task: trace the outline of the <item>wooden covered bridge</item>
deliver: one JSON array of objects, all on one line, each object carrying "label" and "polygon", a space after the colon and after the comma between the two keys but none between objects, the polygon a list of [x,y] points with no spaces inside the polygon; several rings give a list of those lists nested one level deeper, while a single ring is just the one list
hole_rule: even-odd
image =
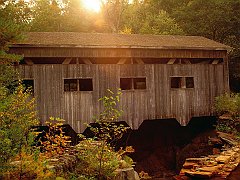
[{"label": "wooden covered bridge", "polygon": [[26,40],[11,47],[10,51],[24,56],[24,60],[20,63],[19,68],[25,84],[33,86],[34,92],[36,99],[39,116],[42,122],[51,116],[63,118],[69,124],[78,132],[82,132],[85,128],[84,124],[92,121],[92,117],[100,112],[102,107],[97,99],[105,95],[107,89],[115,90],[121,87],[122,93],[120,107],[124,112],[120,120],[126,121],[133,129],[137,129],[144,120],[174,118],[178,120],[181,125],[186,125],[192,117],[207,116],[215,115],[213,107],[215,97],[229,90],[228,77],[228,63],[227,52],[230,47],[202,37],[192,36],[173,36],[110,34],[86,33],[52,32],[27,33]]}]

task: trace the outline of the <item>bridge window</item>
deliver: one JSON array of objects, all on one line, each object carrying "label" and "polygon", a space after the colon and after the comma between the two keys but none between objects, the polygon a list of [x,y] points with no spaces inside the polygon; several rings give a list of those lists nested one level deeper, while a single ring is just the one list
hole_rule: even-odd
[{"label": "bridge window", "polygon": [[185,77],[186,84],[186,88],[194,88],[194,81],[193,77]]},{"label": "bridge window", "polygon": [[27,89],[31,91],[31,93],[34,93],[34,80],[32,79],[26,79],[22,80],[22,83],[25,89]]},{"label": "bridge window", "polygon": [[146,78],[120,78],[120,88],[123,90],[131,90],[142,89],[146,89]]},{"label": "bridge window", "polygon": [[133,78],[134,88],[135,89],[146,89],[146,78]]},{"label": "bridge window", "polygon": [[64,79],[64,91],[77,91],[78,90],[77,83],[78,85],[77,80],[78,79]]},{"label": "bridge window", "polygon": [[171,88],[194,88],[194,78],[192,77],[171,77]]},{"label": "bridge window", "polygon": [[120,78],[120,88],[123,90],[131,90],[132,88],[132,78]]},{"label": "bridge window", "polygon": [[69,90],[70,92],[77,91],[93,91],[93,86],[92,79],[64,79],[64,91],[68,92]]},{"label": "bridge window", "polygon": [[181,77],[171,77],[171,88],[181,88],[183,83],[182,84],[183,78]]},{"label": "bridge window", "polygon": [[92,79],[79,79],[79,87],[80,91],[93,91],[93,86]]}]

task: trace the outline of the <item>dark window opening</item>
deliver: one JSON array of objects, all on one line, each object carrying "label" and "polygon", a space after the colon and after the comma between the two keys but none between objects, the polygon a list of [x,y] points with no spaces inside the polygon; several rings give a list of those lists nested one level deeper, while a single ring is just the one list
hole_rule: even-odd
[{"label": "dark window opening", "polygon": [[24,87],[26,90],[30,90],[30,92],[34,93],[34,80],[26,79],[21,81],[23,82],[22,83]]},{"label": "dark window opening", "polygon": [[93,86],[92,79],[64,79],[64,91],[93,91]]},{"label": "dark window opening", "polygon": [[120,88],[123,90],[128,90],[132,89],[132,78],[120,78]]},{"label": "dark window opening", "polygon": [[93,86],[92,79],[79,79],[79,87],[80,91],[93,91]]},{"label": "dark window opening", "polygon": [[182,79],[183,81],[182,77],[171,77],[171,88],[181,88],[182,86]]},{"label": "dark window opening", "polygon": [[146,78],[135,78],[133,79],[134,83],[134,89],[146,89]]},{"label": "dark window opening", "polygon": [[171,88],[194,88],[194,78],[192,77],[171,77]]},{"label": "dark window opening", "polygon": [[146,78],[120,78],[120,88],[123,90],[141,89],[146,89]]},{"label": "dark window opening", "polygon": [[78,90],[77,86],[78,82],[77,84],[77,79],[64,79],[64,91],[77,91]]},{"label": "dark window opening", "polygon": [[194,81],[193,77],[186,77],[185,82],[186,80],[186,88],[194,88]]}]

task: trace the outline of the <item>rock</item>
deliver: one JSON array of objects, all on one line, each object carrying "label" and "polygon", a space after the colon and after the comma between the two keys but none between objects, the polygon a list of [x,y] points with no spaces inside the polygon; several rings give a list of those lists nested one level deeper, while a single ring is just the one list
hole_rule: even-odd
[{"label": "rock", "polygon": [[196,162],[196,163],[207,160],[207,158],[205,157],[203,158],[187,158],[186,161],[189,162]]},{"label": "rock", "polygon": [[140,178],[137,172],[135,170],[134,173],[135,180],[140,180]]},{"label": "rock", "polygon": [[213,174],[212,172],[201,172],[198,171],[194,172],[186,172],[185,174],[188,176],[196,178],[210,178],[214,175]]},{"label": "rock", "polygon": [[117,173],[116,178],[115,176],[113,180],[139,180],[139,176],[137,175],[136,174],[136,173],[133,168],[127,168],[123,169],[117,169],[116,172]]},{"label": "rock", "polygon": [[232,120],[233,119],[231,114],[224,114],[220,116],[219,115],[219,119],[224,120]]},{"label": "rock", "polygon": [[196,163],[190,162],[185,162],[183,166],[183,168],[188,169],[190,169],[194,167],[194,165],[198,165]]},{"label": "rock", "polygon": [[230,161],[231,156],[225,155],[222,155],[218,156],[216,159],[215,157],[216,162],[225,164]]},{"label": "rock", "polygon": [[238,145],[238,142],[230,135],[226,133],[221,132],[217,132],[219,137],[223,140],[231,145],[236,146],[234,145]]},{"label": "rock", "polygon": [[218,168],[219,170],[219,166],[214,166],[210,167],[204,167],[197,169],[200,171],[210,172],[214,173],[217,172]]},{"label": "rock", "polygon": [[214,145],[223,145],[223,143],[221,139],[219,138],[215,138],[209,137],[209,142]]}]

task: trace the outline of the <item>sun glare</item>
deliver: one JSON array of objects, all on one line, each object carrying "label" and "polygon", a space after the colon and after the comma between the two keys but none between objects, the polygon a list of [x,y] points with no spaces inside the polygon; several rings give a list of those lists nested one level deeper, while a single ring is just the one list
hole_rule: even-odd
[{"label": "sun glare", "polygon": [[82,2],[85,8],[92,11],[99,12],[101,9],[101,0],[82,0]]}]

